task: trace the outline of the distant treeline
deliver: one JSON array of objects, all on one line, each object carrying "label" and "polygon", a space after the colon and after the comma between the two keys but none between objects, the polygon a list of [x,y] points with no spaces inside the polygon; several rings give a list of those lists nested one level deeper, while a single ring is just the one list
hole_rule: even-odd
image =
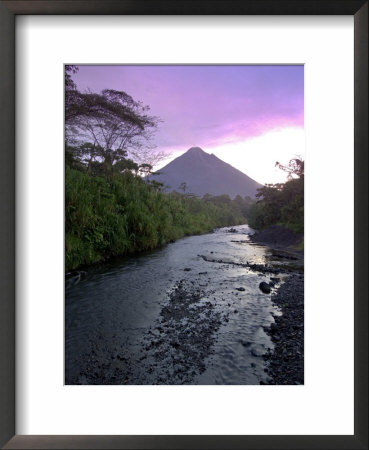
[{"label": "distant treeline", "polygon": [[65,184],[65,213],[66,220],[65,229],[66,255],[65,262],[67,271],[86,265],[98,262],[115,255],[122,255],[156,248],[183,236],[205,233],[216,227],[245,223],[245,218],[252,204],[252,200],[239,197],[232,200],[227,195],[214,197],[207,195],[201,199],[193,196],[175,192],[168,194],[161,192],[156,186],[146,182],[140,177],[128,171],[121,174],[116,174],[108,182],[105,177],[89,175],[86,171],[77,170],[67,166]]},{"label": "distant treeline", "polygon": [[276,162],[277,166],[288,173],[288,180],[286,183],[268,184],[258,190],[257,199],[258,199],[249,212],[248,222],[251,227],[260,230],[264,229],[272,225],[282,225],[296,232],[304,232],[304,161],[300,159],[292,159],[286,167]]}]

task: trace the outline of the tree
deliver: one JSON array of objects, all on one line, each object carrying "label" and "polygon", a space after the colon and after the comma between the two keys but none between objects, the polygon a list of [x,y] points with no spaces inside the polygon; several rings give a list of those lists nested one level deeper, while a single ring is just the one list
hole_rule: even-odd
[{"label": "tree", "polygon": [[96,159],[104,163],[106,175],[110,174],[115,163],[124,159],[137,156],[140,152],[150,146],[150,140],[157,127],[159,121],[157,117],[148,115],[149,107],[137,102],[125,92],[106,89],[100,94],[91,93],[77,94],[69,106],[69,110],[66,116],[67,139],[72,135],[76,141],[90,143],[84,146],[80,144],[79,148],[84,150],[85,159]]},{"label": "tree", "polygon": [[74,65],[66,65],[65,68],[65,117],[66,131],[68,131],[67,125],[72,125],[75,118],[88,112],[88,106],[84,97],[77,89],[76,85],[72,78],[72,74],[78,73],[78,67]]},{"label": "tree", "polygon": [[71,74],[74,74],[78,72],[78,67],[74,65],[66,65],[65,68],[65,91],[67,92],[71,91],[76,90],[76,85],[72,79]]},{"label": "tree", "polygon": [[130,159],[124,159],[117,161],[113,166],[113,171],[121,173],[128,171],[132,173],[137,174],[139,170],[139,165]]},{"label": "tree", "polygon": [[[162,161],[168,158],[171,153],[165,153],[161,151],[156,151],[158,150],[153,151],[153,146],[147,146],[146,148],[140,147],[137,152],[133,147],[130,151],[130,156],[139,164],[148,164],[153,168],[157,165]],[[153,173],[151,174],[157,174],[157,172]]]},{"label": "tree", "polygon": [[71,76],[78,71],[78,66],[66,65],[65,70],[65,111],[66,147],[75,149],[74,153],[80,161],[84,161],[89,167],[93,161],[102,162],[105,169],[105,173],[108,177],[113,171],[113,166],[119,161],[129,158],[139,164],[155,165],[164,155],[158,154],[150,158],[149,157],[154,147],[150,143],[152,137],[155,132],[160,121],[158,117],[149,115],[150,108],[135,100],[125,92],[109,89],[105,89],[99,94],[91,92],[80,93]]},{"label": "tree", "polygon": [[153,167],[151,166],[153,165],[146,163],[142,163],[144,164],[140,164],[138,167],[139,172],[143,175],[142,176],[147,178],[152,172]]},{"label": "tree", "polygon": [[294,231],[302,232],[304,228],[304,162],[301,158],[291,159],[287,167],[277,162],[276,166],[288,173],[288,180],[284,183],[272,184],[268,184],[259,189],[256,195],[257,199],[257,203],[250,209],[249,223],[253,228],[262,229],[275,224],[282,224],[288,227]]},{"label": "tree", "polygon": [[66,164],[72,167],[78,166],[85,171],[92,174],[91,168],[94,162],[99,162],[100,165],[102,162],[98,160],[98,156],[101,152],[101,149],[95,144],[89,142],[79,143],[75,140],[67,140],[65,148],[66,160]]},{"label": "tree", "polygon": [[290,160],[288,164],[289,165],[282,165],[281,163],[277,162],[276,161],[275,166],[279,167],[282,170],[288,173],[288,179],[290,180],[297,177],[298,178],[303,178],[304,176],[304,162],[301,157],[299,158],[295,158]]},{"label": "tree", "polygon": [[156,191],[158,192],[162,192],[163,191],[165,187],[164,188],[164,183],[159,182],[155,180],[150,180],[149,183],[152,188]]}]

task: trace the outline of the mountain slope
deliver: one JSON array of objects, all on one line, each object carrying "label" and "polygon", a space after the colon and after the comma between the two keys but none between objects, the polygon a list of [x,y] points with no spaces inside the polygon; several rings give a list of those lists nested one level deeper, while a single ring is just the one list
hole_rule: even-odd
[{"label": "mountain slope", "polygon": [[200,196],[207,194],[216,195],[228,194],[232,199],[237,195],[254,197],[258,188],[263,186],[258,183],[239,170],[221,160],[212,154],[210,155],[198,147],[192,147],[188,151],[159,170],[159,175],[151,176],[150,179],[163,183],[167,187],[167,191],[180,191],[179,187],[181,183],[185,182],[187,186],[186,192],[190,192]]}]

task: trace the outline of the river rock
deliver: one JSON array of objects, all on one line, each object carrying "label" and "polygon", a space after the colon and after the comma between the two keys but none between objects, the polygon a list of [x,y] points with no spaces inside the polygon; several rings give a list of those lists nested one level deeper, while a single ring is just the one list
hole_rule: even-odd
[{"label": "river rock", "polygon": [[260,290],[264,293],[267,294],[271,293],[271,286],[267,283],[263,281],[259,285]]}]

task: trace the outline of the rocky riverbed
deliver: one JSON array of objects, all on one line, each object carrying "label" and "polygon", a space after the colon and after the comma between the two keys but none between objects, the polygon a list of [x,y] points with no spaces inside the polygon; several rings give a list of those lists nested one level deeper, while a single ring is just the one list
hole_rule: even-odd
[{"label": "rocky riverbed", "polygon": [[275,322],[269,327],[265,328],[266,333],[270,336],[275,346],[274,351],[269,351],[263,356],[267,364],[266,371],[271,378],[270,384],[284,385],[297,384],[304,384],[304,275],[300,274],[291,274],[285,282],[272,297],[272,301],[281,308],[282,315],[275,317]]},{"label": "rocky riverbed", "polygon": [[274,226],[260,233],[256,233],[250,237],[251,242],[272,246],[272,255],[281,259],[294,261],[295,265],[288,264],[284,266],[289,274],[285,281],[271,297],[273,303],[280,308],[282,315],[275,317],[275,323],[265,328],[265,332],[270,336],[274,345],[274,351],[269,350],[263,357],[267,364],[265,370],[270,377],[269,384],[283,385],[304,384],[304,276],[303,272],[304,262],[303,251],[296,251],[293,247],[301,242],[303,235],[294,233],[279,226]]}]

